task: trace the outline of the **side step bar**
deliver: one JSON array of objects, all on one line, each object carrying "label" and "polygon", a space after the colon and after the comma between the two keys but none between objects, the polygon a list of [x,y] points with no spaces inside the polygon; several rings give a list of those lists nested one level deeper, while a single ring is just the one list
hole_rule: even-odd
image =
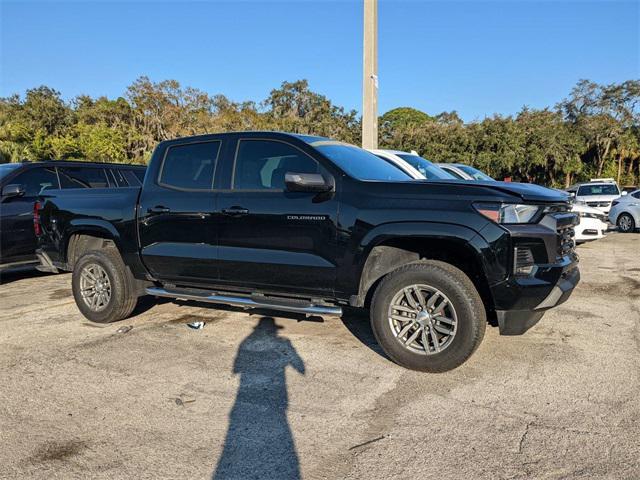
[{"label": "side step bar", "polygon": [[257,308],[277,310],[311,315],[328,316],[342,316],[342,308],[325,305],[316,305],[309,303],[287,303],[280,298],[270,303],[268,298],[258,301],[248,297],[226,295],[214,294],[201,294],[172,291],[157,287],[149,287],[145,289],[148,295],[178,299],[231,305],[248,308]]}]

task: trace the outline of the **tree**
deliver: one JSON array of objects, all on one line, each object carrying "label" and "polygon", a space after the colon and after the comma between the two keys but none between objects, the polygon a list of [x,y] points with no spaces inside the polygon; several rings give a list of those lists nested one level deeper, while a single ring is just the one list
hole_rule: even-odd
[{"label": "tree", "polygon": [[[0,99],[0,162],[48,159],[74,159],[116,162],[146,162],[159,141],[188,135],[247,130],[278,130],[320,135],[356,144],[360,144],[360,120],[355,110],[347,111],[323,95],[311,90],[306,79],[283,83],[261,102],[235,102],[220,94],[211,95],[198,89],[183,86],[175,80],[154,81],[140,76],[120,98],[80,96],[67,103],[55,89],[45,86],[27,90],[23,96],[15,95]],[[522,109],[515,117],[496,115],[466,124],[455,111],[432,115],[410,107],[393,108],[379,118],[381,147],[415,151],[436,162],[461,162],[479,167],[496,178],[510,177],[519,180],[555,186],[568,186],[573,182],[601,175],[616,177],[620,183],[637,184],[640,180],[640,81],[632,80],[607,86],[582,79],[555,109]]]},{"label": "tree", "polygon": [[607,162],[610,158],[611,149],[627,129],[639,123],[638,103],[640,96],[640,81],[628,81],[618,85],[614,84],[603,86],[587,80],[581,80],[574,88],[569,97],[559,104],[558,108],[563,111],[567,120],[575,125],[581,131],[592,150],[595,164],[595,171],[597,176],[601,176]]},{"label": "tree", "polygon": [[268,123],[278,130],[325,136],[351,143],[360,143],[360,124],[355,111],[345,111],[343,107],[339,107],[335,105],[323,95],[310,91],[307,80],[299,80],[295,82],[283,82],[281,88],[272,90],[269,96],[263,103],[263,107],[267,109],[266,114]]}]

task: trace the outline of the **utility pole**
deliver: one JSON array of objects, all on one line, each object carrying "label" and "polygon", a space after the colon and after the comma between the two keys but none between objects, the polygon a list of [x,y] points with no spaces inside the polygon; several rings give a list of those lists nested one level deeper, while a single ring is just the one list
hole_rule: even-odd
[{"label": "utility pole", "polygon": [[364,28],[363,51],[363,86],[362,147],[374,149],[378,147],[378,63],[377,59],[378,43],[378,34],[377,30],[378,16],[377,0],[364,0]]}]

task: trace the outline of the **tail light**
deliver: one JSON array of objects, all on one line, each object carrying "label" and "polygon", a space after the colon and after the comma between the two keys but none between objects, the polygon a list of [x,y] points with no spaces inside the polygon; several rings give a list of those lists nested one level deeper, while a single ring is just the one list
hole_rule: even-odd
[{"label": "tail light", "polygon": [[42,231],[40,220],[40,216],[41,204],[38,200],[34,203],[33,212],[33,222],[35,235],[37,236],[41,235]]}]

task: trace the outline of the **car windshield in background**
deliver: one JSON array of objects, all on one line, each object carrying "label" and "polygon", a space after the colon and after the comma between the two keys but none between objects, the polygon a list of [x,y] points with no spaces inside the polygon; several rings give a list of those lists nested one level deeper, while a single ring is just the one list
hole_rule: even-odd
[{"label": "car windshield in background", "polygon": [[466,173],[472,176],[475,180],[482,181],[494,181],[496,180],[481,171],[473,167],[464,165],[456,166]]},{"label": "car windshield in background", "polygon": [[417,155],[405,154],[397,154],[397,156],[404,160],[421,173],[426,178],[430,180],[445,179],[450,180],[456,178],[435,165],[431,162]]},{"label": "car windshield in background", "polygon": [[6,164],[0,164],[0,180],[10,173],[12,172],[21,166],[21,164],[15,163],[10,163]]},{"label": "car windshield in background", "polygon": [[410,176],[398,168],[383,160],[375,155],[355,146],[338,142],[328,141],[318,141],[309,144],[328,158],[349,175],[360,180],[389,181],[404,181],[413,180]]},{"label": "car windshield in background", "polygon": [[618,195],[620,194],[616,185],[608,184],[603,185],[586,185],[580,186],[577,195],[580,196],[586,196],[609,195]]}]

